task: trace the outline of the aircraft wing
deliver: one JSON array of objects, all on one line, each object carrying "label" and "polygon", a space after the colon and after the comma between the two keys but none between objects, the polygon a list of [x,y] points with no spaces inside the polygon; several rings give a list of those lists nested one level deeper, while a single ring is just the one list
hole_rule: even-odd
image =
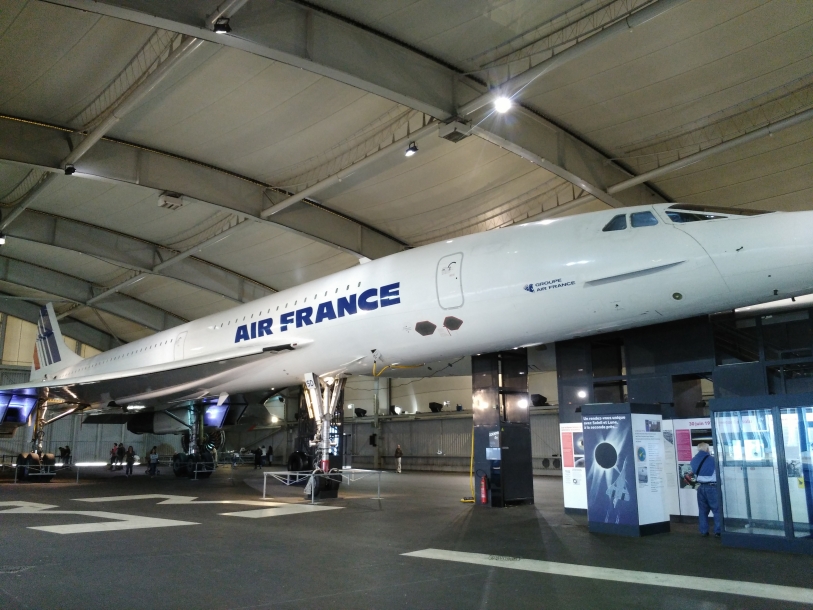
[{"label": "aircraft wing", "polygon": [[281,353],[295,349],[292,344],[261,348],[239,348],[226,353],[170,362],[117,372],[77,378],[55,379],[0,387],[0,406],[10,398],[11,402],[34,402],[38,399],[59,398],[64,400],[66,407],[81,405],[105,407],[112,402],[122,406],[136,402],[148,408],[169,407],[172,403],[202,398],[209,393],[209,389],[252,372],[259,366],[265,366],[267,360]]}]

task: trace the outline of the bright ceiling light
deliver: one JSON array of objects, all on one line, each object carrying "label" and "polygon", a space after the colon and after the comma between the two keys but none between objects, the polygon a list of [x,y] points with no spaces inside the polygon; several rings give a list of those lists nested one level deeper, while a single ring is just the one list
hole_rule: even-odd
[{"label": "bright ceiling light", "polygon": [[229,23],[229,17],[220,17],[214,22],[213,27],[213,32],[217,34],[226,34],[230,33],[231,29]]},{"label": "bright ceiling light", "polygon": [[412,141],[406,150],[405,155],[406,157],[410,157],[417,153],[418,152],[418,148],[415,143],[416,142]]},{"label": "bright ceiling light", "polygon": [[4,234],[0,233],[0,246],[5,245],[6,241],[6,238]]},{"label": "bright ceiling light", "polygon": [[581,390],[577,392],[577,396],[580,398],[586,398],[587,396],[587,392],[583,390]]},{"label": "bright ceiling light", "polygon": [[139,411],[145,409],[145,405],[128,405],[126,410],[133,411]]},{"label": "bright ceiling light", "polygon": [[508,112],[511,108],[513,104],[510,98],[503,96],[499,96],[494,101],[494,107],[497,112],[502,113]]},{"label": "bright ceiling light", "polygon": [[271,419],[271,423],[275,423],[274,424],[278,423],[279,419],[277,416],[272,416]]}]

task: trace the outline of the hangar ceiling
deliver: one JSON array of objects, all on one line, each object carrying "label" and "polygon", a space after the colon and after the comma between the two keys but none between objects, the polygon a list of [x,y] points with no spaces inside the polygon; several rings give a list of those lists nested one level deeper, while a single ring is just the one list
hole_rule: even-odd
[{"label": "hangar ceiling", "polygon": [[[813,45],[813,4],[788,0],[741,0],[733,4],[692,0],[385,0],[363,3],[346,0],[178,0],[7,0],[0,11],[0,203],[7,242],[0,250],[0,310],[31,320],[43,299],[56,299],[57,312],[88,344],[104,349],[192,319],[412,246],[504,226],[539,216],[666,200],[779,210],[813,209]],[[457,119],[468,136],[455,143],[438,136],[438,127]],[[510,95],[515,105],[505,115],[493,112],[493,97]],[[216,16],[227,17],[231,32],[216,35],[211,24]],[[162,193],[181,196],[178,209],[158,206]],[[403,153],[413,139],[420,151],[408,159]],[[77,173],[64,175],[65,163],[73,163]]]}]

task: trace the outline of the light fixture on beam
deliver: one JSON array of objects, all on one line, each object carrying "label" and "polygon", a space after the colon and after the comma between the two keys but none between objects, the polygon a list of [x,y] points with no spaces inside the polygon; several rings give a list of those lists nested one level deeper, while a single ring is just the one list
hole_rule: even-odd
[{"label": "light fixture on beam", "polygon": [[494,108],[497,112],[502,114],[508,112],[512,108],[513,104],[510,98],[503,96],[498,96],[494,101]]},{"label": "light fixture on beam", "polygon": [[0,233],[0,246],[5,245],[6,241],[6,238],[4,234]]},{"label": "light fixture on beam", "polygon": [[405,152],[405,156],[407,157],[411,157],[412,156],[418,152],[418,148],[415,142],[413,141],[411,142],[410,142],[408,147]]},{"label": "light fixture on beam", "polygon": [[74,165],[72,164],[67,164],[64,169],[64,173],[69,176],[75,173],[76,169]]},{"label": "light fixture on beam", "polygon": [[229,21],[230,21],[228,17],[221,17],[216,19],[213,25],[213,32],[217,34],[227,34],[231,32]]}]

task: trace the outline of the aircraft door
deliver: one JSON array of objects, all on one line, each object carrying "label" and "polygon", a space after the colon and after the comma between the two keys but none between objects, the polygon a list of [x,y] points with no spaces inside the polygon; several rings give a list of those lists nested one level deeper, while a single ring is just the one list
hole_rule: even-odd
[{"label": "aircraft door", "polygon": [[463,253],[459,252],[441,258],[438,263],[436,275],[436,287],[439,304],[442,309],[453,309],[461,307],[464,303],[464,299],[462,285],[462,265]]},{"label": "aircraft door", "polygon": [[175,341],[174,352],[174,360],[178,361],[184,359],[184,345],[187,332],[183,332],[177,336]]}]

